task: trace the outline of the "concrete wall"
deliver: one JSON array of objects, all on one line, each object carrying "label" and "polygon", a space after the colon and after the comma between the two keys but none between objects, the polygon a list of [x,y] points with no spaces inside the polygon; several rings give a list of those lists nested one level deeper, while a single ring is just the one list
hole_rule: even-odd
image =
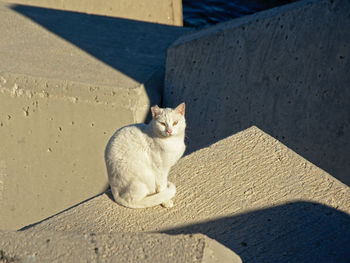
[{"label": "concrete wall", "polygon": [[[103,158],[104,148],[109,138],[116,128],[135,122],[143,121],[143,118],[136,118],[132,111],[128,109],[127,104],[135,104],[135,110],[142,111],[139,103],[144,103],[144,112],[147,113],[147,94],[136,94],[142,90],[124,91],[100,86],[98,90],[91,90],[88,85],[42,79],[10,74],[1,74],[1,84],[0,103],[1,107],[0,126],[0,136],[1,140],[0,157],[2,164],[2,179],[3,188],[0,193],[1,207],[1,213],[0,217],[1,229],[15,229],[56,213],[73,205],[78,202],[104,191],[108,187]],[[107,96],[101,96],[101,88]],[[113,92],[119,95],[112,96]]]},{"label": "concrete wall", "polygon": [[115,130],[127,124],[145,121],[150,105],[161,103],[161,90],[164,79],[165,54],[168,46],[184,32],[183,28],[135,21],[40,8],[5,4],[0,2],[0,193],[0,230],[16,229],[57,213],[105,190],[107,186],[107,177],[104,161],[104,148]]},{"label": "concrete wall", "polygon": [[132,19],[133,20],[152,22],[163,24],[182,26],[183,25],[182,12],[182,0],[154,0],[150,1],[130,0],[59,0],[61,1],[53,0],[3,0],[3,1],[12,3],[36,6],[55,9],[81,12],[85,13],[109,16]]},{"label": "concrete wall", "polygon": [[316,0],[304,1],[266,11],[212,27],[181,38],[169,48],[167,58],[164,103],[170,107],[182,101],[187,102],[188,136],[188,150],[193,151],[246,128],[255,125],[276,138],[298,153],[345,183],[350,185],[350,63],[350,2],[345,0]]}]

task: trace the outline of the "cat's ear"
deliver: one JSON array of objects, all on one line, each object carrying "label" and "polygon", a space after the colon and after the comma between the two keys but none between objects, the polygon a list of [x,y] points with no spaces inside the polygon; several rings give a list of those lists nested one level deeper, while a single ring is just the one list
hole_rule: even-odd
[{"label": "cat's ear", "polygon": [[184,102],[180,104],[175,108],[175,110],[176,112],[184,116],[185,114],[185,104]]},{"label": "cat's ear", "polygon": [[162,111],[161,108],[160,108],[156,105],[152,107],[151,106],[152,117],[155,118],[159,115],[160,115]]}]

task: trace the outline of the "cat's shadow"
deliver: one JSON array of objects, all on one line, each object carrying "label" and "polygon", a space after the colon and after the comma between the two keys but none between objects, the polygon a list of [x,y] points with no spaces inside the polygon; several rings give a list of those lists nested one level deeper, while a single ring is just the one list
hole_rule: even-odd
[{"label": "cat's shadow", "polygon": [[104,193],[111,201],[115,202],[112,192],[109,186]]}]

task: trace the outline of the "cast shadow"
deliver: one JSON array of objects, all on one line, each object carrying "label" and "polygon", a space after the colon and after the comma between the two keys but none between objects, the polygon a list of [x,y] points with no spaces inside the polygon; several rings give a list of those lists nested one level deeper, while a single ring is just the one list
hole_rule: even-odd
[{"label": "cast shadow", "polygon": [[[164,82],[164,67],[166,54],[168,46],[187,30],[181,27],[138,21],[127,19],[88,14],[23,5],[12,5],[11,9],[35,22],[51,32],[62,38],[101,61],[140,83],[144,84],[146,90],[151,104],[161,104],[161,96]],[[156,75],[152,82],[144,82],[150,77]]]},{"label": "cast shadow", "polygon": [[162,233],[173,234],[183,234],[202,233],[226,246],[239,255],[243,262],[315,262],[322,263],[339,262],[350,262],[350,216],[347,214],[335,209],[321,204],[304,201],[297,201],[286,204],[213,220],[195,224],[161,231]]}]

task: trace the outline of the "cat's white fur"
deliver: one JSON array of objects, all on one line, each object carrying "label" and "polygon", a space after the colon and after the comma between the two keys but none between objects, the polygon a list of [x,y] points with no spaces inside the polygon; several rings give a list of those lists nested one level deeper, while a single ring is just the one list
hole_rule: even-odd
[{"label": "cat's white fur", "polygon": [[120,129],[112,136],[107,145],[105,153],[105,158],[110,186],[115,201],[120,205],[131,208],[143,208],[155,206],[161,204],[165,207],[173,207],[172,199],[176,192],[176,188],[174,184],[168,181],[168,174],[171,168],[181,157],[185,150],[185,146],[184,142],[186,123],[184,115],[185,113],[185,104],[182,103],[174,109],[168,108],[160,108],[156,106],[151,107],[152,115],[152,121],[148,124],[135,124],[124,127]]}]

